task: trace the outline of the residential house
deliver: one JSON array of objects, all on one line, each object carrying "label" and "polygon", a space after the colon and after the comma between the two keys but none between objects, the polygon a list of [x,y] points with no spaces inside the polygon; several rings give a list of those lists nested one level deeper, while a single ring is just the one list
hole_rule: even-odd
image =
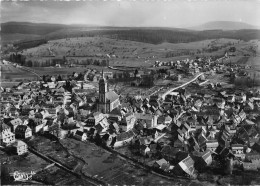
[{"label": "residential house", "polygon": [[212,161],[211,151],[209,150],[205,150],[207,151],[201,152],[194,151],[192,155],[193,159],[194,159],[195,163],[194,165],[196,170],[201,171],[205,170],[206,167],[211,165]]},{"label": "residential house", "polygon": [[260,153],[260,144],[259,143],[255,143],[251,146],[252,150],[253,150],[259,153]]},{"label": "residential house", "polygon": [[219,142],[220,142],[220,145],[227,147],[231,146],[230,145],[231,139],[231,135],[229,131],[225,128],[222,132]]},{"label": "residential house", "polygon": [[240,113],[233,116],[233,122],[238,125],[239,124],[244,120],[246,119],[246,114],[243,109],[242,111],[241,109]]},{"label": "residential house", "polygon": [[136,118],[134,114],[132,113],[128,113],[130,114],[125,115],[120,123],[120,127],[122,131],[128,131],[132,129],[133,128],[136,121]]},{"label": "residential house", "polygon": [[11,132],[11,128],[7,125],[5,123],[1,123],[0,130],[1,133],[0,134],[1,145],[9,145],[15,142],[15,137],[14,133]]},{"label": "residential house", "polygon": [[18,155],[22,155],[28,152],[28,147],[26,143],[20,140],[18,140],[12,145],[16,148],[16,152]]},{"label": "residential house", "polygon": [[97,133],[102,134],[106,132],[109,128],[109,124],[107,120],[107,118],[104,118],[100,121],[98,121],[100,122],[93,127],[96,129]]},{"label": "residential house", "polygon": [[113,122],[113,123],[109,125],[109,132],[113,133],[117,133],[115,134],[119,133],[119,129],[120,129],[117,123],[115,122]]},{"label": "residential house", "polygon": [[247,145],[251,146],[256,142],[252,142],[251,144],[251,139],[257,139],[259,136],[259,134],[254,125],[243,125],[239,130],[237,134],[238,134],[238,138],[244,142],[242,143],[249,144]]},{"label": "residential house", "polygon": [[171,123],[172,122],[172,118],[169,116],[159,116],[157,120],[157,124],[160,125],[158,124],[163,124],[167,125]]},{"label": "residential house", "polygon": [[232,152],[234,155],[234,156],[243,160],[245,159],[244,146],[245,145],[239,144],[232,144],[231,147]]},{"label": "residential house", "polygon": [[99,112],[96,112],[92,114],[94,115],[90,117],[84,122],[86,122],[86,126],[88,127],[92,127],[96,125],[102,120],[105,118],[105,115]]},{"label": "residential house", "polygon": [[194,163],[195,163],[193,159],[192,160],[191,156],[188,155],[187,157],[180,161],[176,167],[177,171],[178,169],[179,174],[181,174],[181,172],[185,173],[192,177],[196,177],[196,172],[194,167]]},{"label": "residential house", "polygon": [[32,130],[32,134],[34,134],[40,132],[42,130],[44,123],[43,125],[43,120],[41,119],[29,119],[28,121],[28,125]]},{"label": "residential house", "polygon": [[218,141],[216,140],[210,140],[206,142],[206,149],[212,151],[210,152],[215,152],[217,148],[219,145]]},{"label": "residential house", "polygon": [[204,133],[200,133],[197,140],[198,144],[201,149],[205,149],[206,147],[206,143],[208,140],[206,136],[205,137]]},{"label": "residential house", "polygon": [[157,126],[157,118],[159,118],[155,115],[149,114],[135,113],[134,115],[138,121],[144,122],[145,123],[147,128],[153,128]]},{"label": "residential house", "polygon": [[149,155],[150,151],[151,151],[149,147],[145,145],[141,145],[139,149],[140,149],[140,154],[144,156],[145,156]]},{"label": "residential house", "polygon": [[163,157],[162,159],[155,161],[155,162],[153,166],[155,168],[160,169],[166,172],[169,171],[170,167],[169,161],[168,163]]},{"label": "residential house", "polygon": [[25,139],[32,137],[32,131],[30,127],[25,125],[20,125],[16,127],[15,132],[15,136],[16,138]]},{"label": "residential house", "polygon": [[258,171],[258,165],[253,163],[247,162],[243,162],[242,164],[244,172],[245,171]]},{"label": "residential house", "polygon": [[234,158],[235,157],[234,154],[233,154],[231,149],[229,148],[224,147],[220,146],[218,146],[215,152],[216,152],[216,155],[217,153],[220,157],[225,158],[230,158],[230,157]]},{"label": "residential house", "polygon": [[251,153],[247,153],[245,156],[245,161],[248,162],[252,163],[256,165],[257,165],[257,166],[260,170],[260,154],[259,154],[255,152],[249,152]]},{"label": "residential house", "polygon": [[86,133],[79,130],[77,130],[74,135],[75,138],[81,141],[86,141],[87,139],[87,134]]},{"label": "residential house", "polygon": [[7,124],[11,127],[11,130],[13,133],[18,125],[22,125],[23,123],[23,122],[20,118],[16,118],[16,119],[9,121],[11,122]]}]

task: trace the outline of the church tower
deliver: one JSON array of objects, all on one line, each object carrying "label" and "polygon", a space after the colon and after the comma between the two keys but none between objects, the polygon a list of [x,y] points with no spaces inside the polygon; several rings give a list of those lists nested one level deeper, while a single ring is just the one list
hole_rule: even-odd
[{"label": "church tower", "polygon": [[106,113],[109,109],[109,104],[107,99],[106,98],[106,94],[109,90],[108,89],[108,84],[105,78],[104,79],[104,74],[102,70],[102,76],[100,80],[99,81],[99,96],[98,111],[103,112],[101,113]]},{"label": "church tower", "polygon": [[105,97],[107,91],[108,93],[108,85],[106,79],[104,77],[103,70],[102,72],[102,76],[100,80],[99,81],[99,99],[101,103],[105,103],[106,102],[106,98]]}]

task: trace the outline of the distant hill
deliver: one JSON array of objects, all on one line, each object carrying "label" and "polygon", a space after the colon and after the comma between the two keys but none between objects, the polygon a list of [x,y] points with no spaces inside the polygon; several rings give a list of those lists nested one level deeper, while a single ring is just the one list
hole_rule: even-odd
[{"label": "distant hill", "polygon": [[[52,40],[65,38],[80,37],[93,37],[97,36],[123,40],[136,41],[145,43],[158,44],[166,42],[171,43],[187,43],[196,41],[200,41],[208,39],[218,39],[220,38],[237,39],[245,40],[246,41],[254,39],[260,39],[260,30],[254,29],[242,29],[236,30],[234,25],[231,30],[232,25],[227,22],[223,23],[222,26],[229,25],[228,29],[223,30],[214,28],[213,25],[217,26],[217,24],[213,24],[210,28],[209,26],[202,31],[198,30],[192,30],[176,28],[148,27],[116,27],[102,26],[80,25],[67,25],[57,24],[39,23],[17,22],[9,22],[1,24],[1,34],[6,36],[2,38],[8,40],[2,40],[2,42],[6,43],[14,41],[19,44],[20,43],[27,43],[28,46],[28,40],[39,40],[37,39]],[[237,24],[236,28],[244,28],[241,24],[240,27]],[[21,40],[18,39],[21,35]],[[218,25],[221,26],[220,22]]]},{"label": "distant hill", "polygon": [[198,26],[192,27],[188,28],[190,29],[195,30],[233,30],[250,29],[258,29],[257,27],[246,23],[241,22],[223,21],[215,21],[213,22],[208,22],[204,24]]},{"label": "distant hill", "polygon": [[7,22],[5,23],[1,23],[1,33],[14,34],[26,34],[43,35],[47,34],[63,29],[70,27],[68,25],[58,24],[40,23],[21,22]]}]

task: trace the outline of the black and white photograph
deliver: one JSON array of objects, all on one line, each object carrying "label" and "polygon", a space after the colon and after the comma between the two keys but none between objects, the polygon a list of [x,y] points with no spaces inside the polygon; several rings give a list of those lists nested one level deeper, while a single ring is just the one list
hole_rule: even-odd
[{"label": "black and white photograph", "polygon": [[23,0],[1,0],[0,5],[0,18],[1,22],[0,35],[1,46],[0,63],[0,147],[1,176],[0,185],[112,186],[169,186],[260,185],[260,0]]}]

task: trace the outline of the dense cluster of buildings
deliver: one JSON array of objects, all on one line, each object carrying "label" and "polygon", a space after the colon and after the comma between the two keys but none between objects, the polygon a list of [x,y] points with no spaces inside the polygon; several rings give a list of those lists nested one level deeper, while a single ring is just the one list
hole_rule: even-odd
[{"label": "dense cluster of buildings", "polygon": [[218,161],[222,166],[226,165],[232,173],[233,168],[257,171],[260,167],[260,143],[259,139],[260,121],[260,93],[256,91],[245,91],[225,90],[220,87],[210,94],[199,93],[193,94],[188,93],[184,88],[170,94],[163,100],[157,95],[146,97],[135,96],[122,98],[115,92],[110,89],[103,72],[99,80],[99,86],[98,93],[89,89],[87,82],[73,80],[59,81],[55,79],[51,82],[38,81],[20,84],[13,88],[1,89],[1,146],[5,148],[14,148],[18,156],[27,152],[27,146],[25,142],[35,135],[46,132],[50,133],[59,138],[73,137],[81,141],[90,140],[94,141],[98,144],[113,148],[128,146],[133,155],[148,158],[146,164],[158,171],[171,175],[188,175],[195,178],[197,173],[204,170],[208,167],[215,167]]}]

